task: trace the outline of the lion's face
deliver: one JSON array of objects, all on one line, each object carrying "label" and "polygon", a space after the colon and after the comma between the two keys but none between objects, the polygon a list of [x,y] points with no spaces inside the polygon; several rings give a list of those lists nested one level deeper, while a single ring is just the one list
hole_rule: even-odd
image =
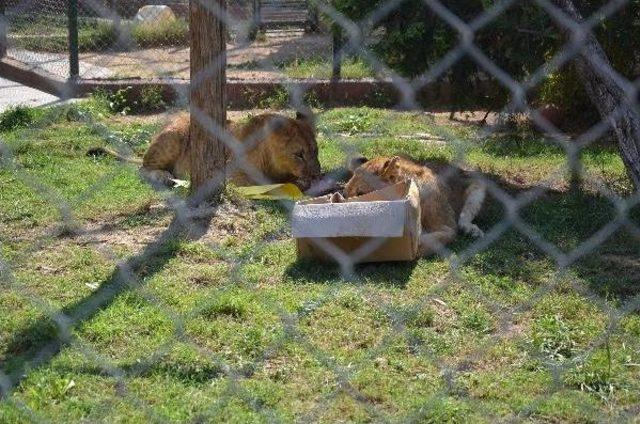
[{"label": "lion's face", "polygon": [[270,173],[275,182],[293,181],[302,189],[308,188],[314,180],[320,177],[321,170],[318,158],[318,149],[315,132],[315,127],[311,121],[303,117],[299,117],[295,119],[280,117],[273,123],[268,123],[269,133],[266,139],[266,152],[269,162]]},{"label": "lion's face", "polygon": [[346,197],[353,197],[362,195],[388,186],[394,182],[393,169],[397,168],[395,158],[383,157],[378,157],[371,160],[367,161],[352,169],[353,175],[346,185],[344,190]]}]

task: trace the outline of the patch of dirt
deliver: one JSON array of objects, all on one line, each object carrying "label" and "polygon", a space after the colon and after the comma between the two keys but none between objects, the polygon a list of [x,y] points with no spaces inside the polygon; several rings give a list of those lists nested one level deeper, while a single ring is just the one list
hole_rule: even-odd
[{"label": "patch of dirt", "polygon": [[147,224],[137,224],[131,221],[133,216],[121,216],[104,222],[96,221],[85,224],[76,234],[69,237],[75,244],[86,246],[90,245],[101,249],[106,248],[123,247],[129,250],[137,251],[157,239],[170,223],[170,213],[163,204],[151,204],[144,210],[139,211],[135,214],[135,218],[139,218],[143,222],[151,222]]},{"label": "patch of dirt", "polygon": [[[483,119],[487,113],[487,111],[480,110],[478,111],[473,111],[457,112],[451,120],[450,112],[428,112],[427,114],[433,117],[435,124],[447,126],[456,125],[461,125],[465,126],[470,125],[481,125]],[[499,116],[499,114],[497,113],[492,112],[487,115],[486,124],[489,127],[497,124]]]},{"label": "patch of dirt", "polygon": [[242,238],[247,237],[252,231],[255,221],[255,210],[249,202],[240,205],[232,203],[224,203],[220,208],[212,220],[208,232],[202,236],[201,241],[211,243],[218,243],[223,239],[230,236]]},{"label": "patch of dirt", "polygon": [[[98,249],[106,249],[123,248],[129,251],[136,252],[142,250],[148,245],[158,240],[170,224],[173,218],[173,211],[163,204],[153,204],[148,206],[147,210],[133,216],[122,216],[103,222],[91,222],[85,225],[76,233],[66,238],[76,244],[86,246],[92,246]],[[197,239],[209,243],[217,243],[229,236],[241,237],[245,234],[250,234],[252,225],[254,221],[254,209],[248,204],[239,205],[227,202],[220,206],[211,221],[206,233]]]},{"label": "patch of dirt", "polygon": [[[227,44],[227,77],[231,80],[239,80],[246,79],[266,81],[283,78],[282,72],[274,67],[280,64],[299,58],[324,57],[328,60],[331,56],[331,41],[328,35],[310,35],[300,31],[268,32],[266,39],[258,40],[246,45],[233,41]],[[170,77],[188,79],[190,71],[189,58],[190,52],[188,47],[174,47],[170,48],[157,48],[120,52],[98,52],[84,53],[80,55],[80,61],[110,69],[115,78],[137,78]]]},{"label": "patch of dirt", "polygon": [[482,345],[477,346],[461,361],[454,366],[458,372],[490,372],[505,367],[510,367],[517,366],[525,357],[521,355],[514,357],[509,355],[505,356],[499,352],[492,352],[492,349],[506,342],[514,341],[524,336],[530,325],[520,317],[517,321],[510,321],[491,336],[491,338]]}]

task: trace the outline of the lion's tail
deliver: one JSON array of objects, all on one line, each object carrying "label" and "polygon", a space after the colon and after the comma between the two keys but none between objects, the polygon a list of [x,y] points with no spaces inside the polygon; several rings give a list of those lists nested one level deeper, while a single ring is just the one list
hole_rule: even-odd
[{"label": "lion's tail", "polygon": [[125,162],[140,165],[144,162],[141,159],[133,157],[129,157],[122,154],[115,150],[108,147],[92,147],[87,152],[87,156],[101,156],[106,155],[114,157],[119,160]]}]

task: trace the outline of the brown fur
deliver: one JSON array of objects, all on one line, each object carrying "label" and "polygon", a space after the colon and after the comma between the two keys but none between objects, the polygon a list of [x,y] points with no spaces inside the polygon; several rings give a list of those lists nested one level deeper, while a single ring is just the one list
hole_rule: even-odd
[{"label": "brown fur", "polygon": [[482,236],[482,232],[472,221],[480,210],[485,194],[485,186],[480,180],[474,180],[468,172],[454,166],[435,163],[418,164],[412,160],[396,156],[394,157],[378,157],[368,161],[363,159],[352,161],[353,175],[345,187],[346,196],[351,197],[367,193],[401,181],[413,179],[419,187],[422,213],[421,222],[423,230],[420,246],[422,255],[431,254],[454,239],[458,229],[477,237]]},{"label": "brown fur", "polygon": [[[227,161],[228,165],[227,172],[231,181],[238,185],[262,184],[253,171],[259,171],[270,182],[276,183],[293,182],[305,190],[320,174],[320,169],[314,123],[308,117],[300,115],[295,119],[268,113],[253,117],[245,124],[227,123],[227,129],[240,144],[236,146],[242,154],[244,161],[234,161],[232,155]],[[190,172],[189,138],[190,116],[186,112],[179,115],[153,138],[142,160],[142,173],[154,182],[169,183],[172,178],[186,178]],[[98,150],[111,154],[119,155],[107,149],[92,149],[92,153]],[[135,159],[130,162],[139,163]]]}]

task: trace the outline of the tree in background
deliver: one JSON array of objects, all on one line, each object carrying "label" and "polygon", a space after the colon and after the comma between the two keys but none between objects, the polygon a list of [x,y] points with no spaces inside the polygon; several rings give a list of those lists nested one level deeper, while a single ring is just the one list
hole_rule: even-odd
[{"label": "tree in background", "polygon": [[[518,1],[478,31],[473,41],[493,62],[517,81],[524,81],[563,47],[565,41],[560,27],[555,24],[546,12],[532,2]],[[415,77],[429,69],[460,43],[458,32],[420,0],[407,0],[391,11],[373,30],[383,34],[374,41],[374,50],[386,64],[404,76]],[[595,33],[614,69],[628,78],[638,77],[640,61],[640,0],[628,0],[626,5],[596,26]],[[567,119],[581,118],[590,123],[599,118],[580,83],[572,65],[567,65],[549,75],[535,93],[531,93],[534,104],[552,103],[562,110]],[[479,100],[472,89],[482,78],[494,79],[492,75],[482,69],[472,58],[466,56],[453,65],[443,77],[452,83],[456,102],[462,107],[501,107],[507,103],[510,92],[505,89]],[[497,4],[499,0],[448,0],[442,4],[462,21],[469,23],[483,12]],[[354,21],[360,20],[368,13],[385,4],[387,0],[333,0],[334,7]],[[576,0],[576,7],[587,17],[606,4],[609,0]]]},{"label": "tree in background", "polygon": [[[601,119],[609,124],[617,137],[622,158],[636,189],[640,189],[640,116],[637,98],[631,98],[629,94],[636,95],[635,91],[631,93],[626,90],[614,77],[615,72],[611,67],[608,59],[598,40],[591,34],[586,34],[583,40],[580,54],[574,59],[576,71],[583,83],[586,91],[593,104],[598,109]],[[581,22],[583,18],[571,0],[555,0],[559,7],[575,22]],[[570,37],[570,31],[566,31]]]}]

